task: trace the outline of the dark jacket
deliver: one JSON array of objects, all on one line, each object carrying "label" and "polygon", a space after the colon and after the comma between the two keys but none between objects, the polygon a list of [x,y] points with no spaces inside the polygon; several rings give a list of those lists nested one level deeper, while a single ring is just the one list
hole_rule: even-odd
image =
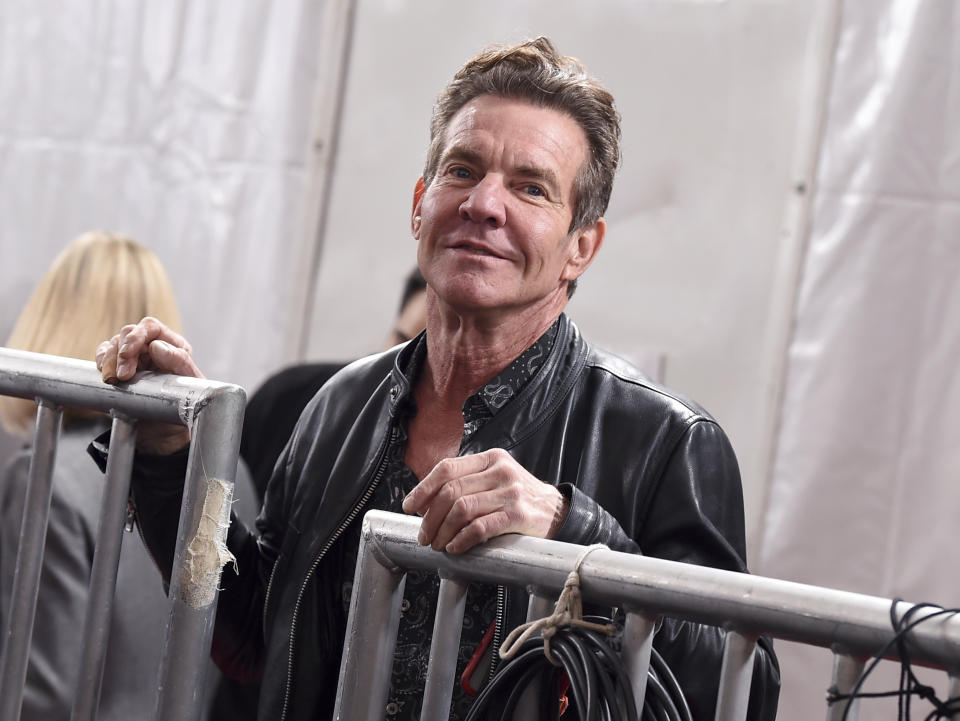
[{"label": "dark jacket", "polygon": [[347,363],[312,363],[289,366],[270,376],[248,400],[245,410],[240,449],[240,454],[248,466],[261,501],[277,460],[287,443],[304,408],[326,381]]},{"label": "dark jacket", "polygon": [[[560,488],[570,500],[570,511],[556,539],[579,544],[605,543],[612,549],[737,571],[746,571],[741,483],[734,452],[719,425],[697,405],[653,384],[628,363],[588,345],[564,315],[553,351],[538,374],[463,449],[466,454],[501,446],[537,477]],[[331,379],[307,406],[273,474],[254,535],[238,523],[229,530],[228,545],[237,558],[240,574],[224,570],[214,642],[214,657],[229,676],[262,677],[260,718],[296,721],[327,717],[334,701],[344,627],[338,580],[341,576],[340,539],[348,525],[359,520],[378,476],[398,402],[411,392],[411,381],[400,371],[415,343],[355,362]],[[722,653],[722,630],[665,618],[654,643],[676,673],[697,718],[712,719]],[[134,491],[141,525],[151,548],[159,549],[162,567],[170,569],[180,490],[168,463],[165,472],[156,465],[135,472]],[[770,645],[763,643],[755,665],[750,719],[774,719],[780,675]],[[502,626],[508,630],[525,619],[526,598],[520,589],[507,588]]]}]

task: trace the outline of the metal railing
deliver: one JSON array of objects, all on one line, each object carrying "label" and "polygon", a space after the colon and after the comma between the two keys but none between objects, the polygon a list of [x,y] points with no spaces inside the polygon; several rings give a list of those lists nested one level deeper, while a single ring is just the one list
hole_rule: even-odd
[{"label": "metal railing", "polygon": [[[642,704],[656,618],[662,615],[727,628],[716,715],[717,721],[740,721],[746,717],[756,639],[761,635],[833,649],[834,655],[833,683],[840,695],[852,691],[868,659],[885,648],[894,636],[890,618],[891,600],[773,579],[600,549],[587,556],[579,571],[583,599],[627,610],[622,653],[638,705]],[[384,715],[407,569],[436,570],[440,576],[440,588],[421,717],[421,721],[439,721],[448,717],[467,585],[470,580],[493,584],[522,580],[530,595],[528,619],[547,616],[583,546],[522,536],[502,536],[457,557],[418,544],[419,518],[371,510],[364,516],[334,717],[344,721],[381,721]],[[960,695],[960,618],[943,614],[913,628],[906,639],[911,661],[948,671],[950,699]],[[827,721],[841,720],[847,703],[837,702],[827,709]],[[895,609],[900,618],[912,605],[903,601]],[[847,719],[856,720],[857,702],[852,701]]]},{"label": "metal railing", "polygon": [[159,672],[156,719],[164,721],[192,721],[200,716],[221,568],[216,550],[225,538],[238,455],[245,396],[241,387],[213,381],[148,373],[138,374],[133,382],[112,386],[103,383],[94,363],[0,348],[0,394],[37,400],[38,407],[35,436],[11,602],[3,640],[3,661],[0,670],[0,721],[17,721],[20,716],[52,489],[53,470],[64,405],[111,413],[112,434],[98,535],[95,547],[81,658],[67,661],[79,663],[80,675],[71,721],[93,721],[96,717],[128,495],[138,419],[188,425],[192,439],[169,593],[170,607],[164,651]]}]

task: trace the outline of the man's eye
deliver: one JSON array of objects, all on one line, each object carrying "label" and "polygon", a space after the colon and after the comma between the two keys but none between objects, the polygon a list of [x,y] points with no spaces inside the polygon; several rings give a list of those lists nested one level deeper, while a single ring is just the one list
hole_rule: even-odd
[{"label": "man's eye", "polygon": [[465,179],[471,177],[471,173],[468,169],[463,167],[458,166],[451,169],[451,173],[456,177]]},{"label": "man's eye", "polygon": [[544,196],[544,190],[539,186],[531,184],[527,184],[529,185],[524,186],[524,190],[528,195],[535,196]]}]

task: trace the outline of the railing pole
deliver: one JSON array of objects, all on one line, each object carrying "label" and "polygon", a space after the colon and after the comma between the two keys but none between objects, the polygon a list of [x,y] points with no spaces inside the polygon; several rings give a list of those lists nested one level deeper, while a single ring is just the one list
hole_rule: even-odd
[{"label": "railing pole", "polygon": [[455,677],[468,583],[447,578],[441,576],[435,620],[426,678],[421,715],[421,721],[445,721],[449,718],[451,698]]},{"label": "railing pole", "polygon": [[644,701],[654,634],[656,625],[656,618],[641,613],[633,612],[627,612],[625,621],[622,650],[621,654],[629,676],[637,710],[638,717],[641,715]]},{"label": "railing pole", "polygon": [[225,545],[230,513],[245,398],[241,390],[224,389],[211,396],[205,405],[192,416],[190,450],[169,593],[171,607],[164,650],[161,659],[156,721],[196,721],[201,712],[220,578],[222,567],[233,559]]},{"label": "railing pole", "polygon": [[557,598],[546,595],[539,591],[531,589],[528,601],[528,607],[526,619],[528,622],[540,619],[550,615],[553,611]]},{"label": "railing pole", "polygon": [[107,648],[127,509],[136,430],[136,421],[114,416],[111,434],[111,449],[108,457],[105,482],[90,581],[83,635],[77,690],[70,721],[94,721],[96,717]]},{"label": "railing pole", "polygon": [[34,441],[14,575],[9,617],[7,621],[2,666],[0,670],[0,721],[19,721],[28,663],[53,485],[53,471],[62,419],[62,409],[41,398],[38,402]]},{"label": "railing pole", "polygon": [[371,538],[367,521],[363,520],[343,651],[333,719],[340,721],[383,721],[391,677],[393,657],[406,577],[398,568],[381,565],[382,557],[377,555],[376,541]]},{"label": "railing pole", "polygon": [[[948,695],[948,700],[955,700],[956,705],[960,705],[960,676],[955,673],[951,673],[949,676]],[[960,719],[960,709],[957,711],[950,714],[950,719]]]},{"label": "railing pole", "polygon": [[[832,686],[838,694],[850,694],[865,668],[865,660],[843,653],[835,653],[832,678]],[[846,713],[846,721],[856,721],[859,713],[859,703],[857,699],[836,702],[828,706],[827,721],[841,721],[844,717],[848,704],[851,708]]]},{"label": "railing pole", "polygon": [[[214,381],[148,372],[138,373],[132,382],[113,386],[104,384],[94,362],[0,348],[0,394],[39,400],[37,428],[9,618],[3,620],[7,625],[5,658],[0,666],[0,721],[16,721],[20,714],[52,487],[52,471],[61,416],[58,406],[83,408],[103,412],[116,411],[128,418],[190,425],[194,439],[185,488],[171,588],[171,609],[160,675],[157,713],[163,721],[191,721],[200,715],[221,564],[229,556],[218,542],[225,540],[245,399],[243,388]],[[102,617],[102,596],[111,595],[115,582],[92,581],[89,613]],[[111,556],[98,541],[92,578],[113,577]],[[77,699],[77,718],[87,720],[99,690],[80,683],[83,699]],[[84,658],[102,655],[97,628],[108,621],[89,621],[83,634],[99,639],[85,645]],[[119,515],[127,491],[108,479],[105,502]],[[115,428],[108,466],[124,466],[123,429]],[[63,658],[64,663],[80,663],[82,674],[101,674],[102,663]],[[203,553],[205,543],[215,552]],[[101,527],[114,525],[102,518]],[[107,471],[110,478],[124,473]]]},{"label": "railing pole", "polygon": [[756,645],[756,637],[749,637],[735,631],[728,631],[726,635],[723,654],[718,698],[715,717],[716,721],[742,721],[746,720]]},{"label": "railing pole", "polygon": [[[728,721],[746,718],[759,634],[812,645],[843,649],[868,657],[879,652],[892,656],[890,614],[891,600],[820,587],[609,550],[599,550],[580,570],[581,593],[588,603],[639,609],[697,623],[739,629],[727,632],[716,718]],[[462,554],[437,553],[418,544],[419,518],[372,510],[363,517],[363,543],[370,543],[361,560],[386,579],[382,585],[364,575],[359,564],[356,579],[364,579],[363,594],[354,586],[354,597],[396,595],[394,577],[412,569],[431,570],[462,580],[493,585],[518,581],[542,594],[562,589],[575,560],[583,553],[583,546],[524,536],[500,536]],[[393,646],[375,640],[372,654],[356,638],[360,624],[376,637],[386,613],[366,613],[366,606],[355,602],[350,611],[347,640],[363,652],[352,653],[349,644],[345,649],[338,694],[337,719],[382,719],[384,709],[367,697],[382,684],[384,699],[388,688]],[[960,614],[940,615],[937,619],[913,628],[904,641],[914,662],[956,673],[960,650]],[[835,675],[839,692],[849,691],[858,678],[862,663],[840,657]],[[650,636],[641,619],[633,619],[640,626],[627,630],[641,648]],[[838,719],[844,705],[832,705],[829,719]],[[952,680],[952,694],[960,687],[960,681]],[[396,621],[386,627],[395,635]],[[356,708],[371,713],[349,713]]]}]

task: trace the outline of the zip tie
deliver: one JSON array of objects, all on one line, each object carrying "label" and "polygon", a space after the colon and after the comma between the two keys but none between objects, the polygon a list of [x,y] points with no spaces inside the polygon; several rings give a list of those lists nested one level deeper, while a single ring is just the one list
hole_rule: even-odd
[{"label": "zip tie", "polygon": [[544,653],[549,662],[555,666],[562,666],[553,657],[550,650],[550,639],[555,635],[558,628],[564,626],[573,626],[586,628],[610,635],[616,632],[613,624],[600,624],[582,620],[582,602],[579,585],[580,581],[579,571],[587,556],[595,550],[608,548],[603,544],[595,544],[585,548],[576,559],[573,570],[569,574],[551,615],[546,617],[522,624],[511,631],[505,639],[498,652],[501,660],[507,660],[513,657],[524,643],[533,635],[539,631],[543,639]]}]

